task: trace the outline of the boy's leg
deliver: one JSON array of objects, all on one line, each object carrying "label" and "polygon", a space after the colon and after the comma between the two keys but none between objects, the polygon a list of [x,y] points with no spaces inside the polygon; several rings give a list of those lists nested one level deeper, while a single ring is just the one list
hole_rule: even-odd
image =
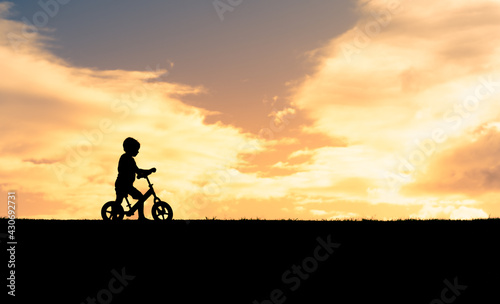
[{"label": "boy's leg", "polygon": [[118,204],[120,204],[124,201],[122,200],[126,197],[122,194],[116,193],[116,198],[115,202]]},{"label": "boy's leg", "polygon": [[115,189],[116,197],[115,201],[117,204],[121,204],[124,198],[128,195],[125,187],[124,187],[116,182],[115,183]]},{"label": "boy's leg", "polygon": [[138,200],[136,209],[138,210],[139,214],[139,219],[145,219],[144,212],[144,202],[142,201],[143,195],[139,190],[134,187],[132,187],[129,189],[129,193],[133,198]]},{"label": "boy's leg", "polygon": [[[120,205],[122,204],[123,200],[123,199],[127,197],[127,194],[119,193],[117,191],[116,197],[115,204]],[[131,210],[127,210],[129,211],[125,211],[125,215],[129,216],[134,214],[132,212],[130,215]]]}]

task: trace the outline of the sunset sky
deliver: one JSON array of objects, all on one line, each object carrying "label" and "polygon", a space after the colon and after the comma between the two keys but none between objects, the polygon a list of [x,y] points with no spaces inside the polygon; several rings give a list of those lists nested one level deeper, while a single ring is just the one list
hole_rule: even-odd
[{"label": "sunset sky", "polygon": [[[115,198],[114,185],[123,140],[130,136],[140,141],[141,149],[136,161],[140,168],[157,168],[151,179],[159,196],[173,206],[175,219],[217,218],[222,219],[258,218],[263,219],[388,219],[425,218],[458,219],[500,217],[500,0],[410,0],[368,1],[277,0],[273,1],[227,0],[140,1],[124,0],[44,0],[0,2],[0,189],[6,198],[8,191],[17,191],[18,218],[99,219],[102,204]],[[148,189],[145,180],[137,180],[134,185],[143,192]],[[151,199],[146,205],[146,216],[150,217]],[[0,209],[0,216],[6,216],[7,207]]]}]

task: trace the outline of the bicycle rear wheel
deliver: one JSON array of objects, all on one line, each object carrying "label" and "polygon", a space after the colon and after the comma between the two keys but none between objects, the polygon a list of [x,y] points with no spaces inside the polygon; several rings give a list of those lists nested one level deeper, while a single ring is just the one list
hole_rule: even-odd
[{"label": "bicycle rear wheel", "polygon": [[163,201],[157,201],[159,202],[155,202],[152,208],[152,215],[154,219],[154,220],[163,221],[168,221],[172,220],[173,216],[173,211],[169,204]]},{"label": "bicycle rear wheel", "polygon": [[112,220],[122,220],[124,216],[124,210],[122,206],[114,201],[110,201],[106,203],[102,207],[101,211],[101,215],[103,219],[103,220],[107,221]]}]

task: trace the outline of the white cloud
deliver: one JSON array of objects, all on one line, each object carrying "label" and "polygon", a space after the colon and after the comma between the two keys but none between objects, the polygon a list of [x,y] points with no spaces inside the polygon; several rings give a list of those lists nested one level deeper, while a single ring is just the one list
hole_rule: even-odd
[{"label": "white cloud", "polygon": [[423,205],[421,209],[416,213],[409,216],[413,218],[430,219],[469,219],[488,218],[488,214],[483,210],[479,208],[471,207],[471,205],[477,204],[474,202],[469,200],[459,201],[460,200],[454,201],[447,200],[443,201],[434,201],[432,202],[428,202]]},{"label": "white cloud", "polygon": [[467,207],[465,206],[461,206],[457,209],[452,211],[450,215],[450,219],[476,219],[487,218],[489,217],[487,213],[481,209]]},{"label": "white cloud", "polygon": [[324,210],[320,210],[312,209],[308,211],[310,212],[310,213],[317,216],[321,216],[326,214],[328,213]]},{"label": "white cloud", "polygon": [[[343,193],[343,198],[366,200],[377,204],[384,203],[415,206],[417,199],[400,192],[401,187],[432,176],[441,166],[430,167],[430,162],[444,151],[453,151],[471,139],[470,134],[482,126],[498,120],[500,109],[494,105],[500,100],[499,80],[500,62],[500,39],[496,33],[499,24],[500,3],[489,1],[440,1],[438,5],[429,0],[415,2],[401,1],[401,9],[390,14],[390,1],[359,1],[360,18],[355,27],[334,39],[326,46],[311,53],[324,55],[314,74],[310,75],[297,89],[292,103],[293,107],[307,114],[313,124],[302,128],[304,132],[326,134],[332,138],[345,138],[346,148],[328,148],[295,152],[291,157],[308,154],[312,158],[299,166],[303,172],[295,174],[307,177],[302,181],[305,189],[318,180],[316,191],[325,194]],[[434,216],[439,213],[448,218],[455,209],[450,206],[423,209],[421,216]],[[351,187],[357,194],[343,192],[334,186],[342,181],[351,181],[350,185],[358,183],[358,187]],[[414,169],[402,175],[402,160],[412,161]],[[417,197],[426,192],[422,187],[411,194]],[[398,184],[393,183],[388,177],[398,175]],[[491,162],[485,174],[494,173]],[[421,147],[432,139],[434,146]],[[461,169],[449,168],[453,172]],[[421,19],[430,21],[422,24]],[[351,51],[346,53],[346,45]]]}]

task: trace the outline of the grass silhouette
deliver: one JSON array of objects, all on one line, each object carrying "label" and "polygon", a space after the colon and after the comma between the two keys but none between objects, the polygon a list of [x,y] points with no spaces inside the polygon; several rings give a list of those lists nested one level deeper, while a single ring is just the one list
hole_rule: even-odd
[{"label": "grass silhouette", "polygon": [[[440,296],[445,279],[452,283],[454,278],[468,287],[457,299],[457,303],[479,303],[497,295],[497,287],[500,283],[497,260],[500,253],[496,241],[500,225],[500,219],[450,220],[395,219],[388,221],[369,219],[314,220],[304,221],[292,218],[271,220],[257,218],[221,219],[215,217],[195,220],[176,220],[165,222],[125,220],[118,222],[105,222],[101,220],[62,220],[16,219],[16,274],[19,298],[48,294],[57,287],[58,299],[64,299],[66,303],[80,303],[106,286],[111,278],[110,271],[124,268],[136,277],[122,293],[114,295],[112,303],[133,302],[154,302],[157,294],[165,295],[165,299],[178,299],[188,303],[210,302],[225,303],[269,303],[271,292],[280,290],[287,303],[368,303],[379,302],[429,303]],[[341,244],[325,261],[314,260],[319,238]],[[7,218],[0,220],[0,227],[7,227]],[[3,250],[2,260],[7,261],[6,251]],[[324,255],[326,251],[322,249],[318,253]]]}]

